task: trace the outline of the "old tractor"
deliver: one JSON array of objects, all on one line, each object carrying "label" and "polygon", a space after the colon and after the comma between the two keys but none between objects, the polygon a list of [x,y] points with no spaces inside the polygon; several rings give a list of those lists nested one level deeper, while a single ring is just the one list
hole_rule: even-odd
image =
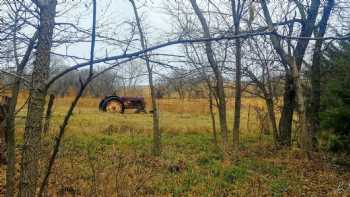
[{"label": "old tractor", "polygon": [[111,112],[124,113],[126,109],[136,109],[135,113],[141,113],[139,112],[147,113],[146,110],[145,100],[144,97],[139,97],[113,96],[106,96],[100,101],[99,106],[100,111],[107,112]]}]

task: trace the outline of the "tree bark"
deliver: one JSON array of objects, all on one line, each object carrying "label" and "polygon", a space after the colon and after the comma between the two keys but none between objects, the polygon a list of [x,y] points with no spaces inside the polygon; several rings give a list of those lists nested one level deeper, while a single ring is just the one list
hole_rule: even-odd
[{"label": "tree bark", "polygon": [[[54,105],[55,95],[53,94],[51,94],[49,98],[49,100],[46,111],[45,119],[43,129],[44,136],[49,133],[50,126],[52,113],[53,103]],[[42,163],[47,169],[46,162],[45,164],[47,156],[50,154],[49,143],[45,142],[44,141],[42,148],[41,157]],[[44,189],[42,193],[43,193],[42,196],[46,197],[50,196],[48,194],[48,184],[46,184]],[[40,190],[39,191],[40,193]]]},{"label": "tree bark", "polygon": [[273,135],[275,146],[279,145],[277,143],[277,141],[279,136],[277,127],[275,114],[274,107],[273,99],[272,99],[271,95],[266,95],[265,98],[266,105],[268,110],[269,117],[271,124],[273,132]]},{"label": "tree bark", "polygon": [[209,92],[208,97],[209,105],[210,115],[212,123],[213,140],[216,146],[218,143],[216,142],[218,142],[217,138],[216,125],[215,115],[213,105],[214,105],[213,100],[213,94],[211,84],[209,76],[207,81],[208,85],[208,90]]},{"label": "tree bark", "polygon": [[[284,92],[283,99],[283,103],[281,117],[279,123],[279,134],[280,132],[279,140],[279,144],[288,146],[291,145],[292,122],[293,118],[294,106],[294,85],[292,76],[289,70],[289,61],[288,63],[289,54],[286,53],[281,44],[281,40],[278,36],[271,35],[270,38],[273,47],[279,56],[283,64],[286,68],[286,75]],[[268,24],[270,32],[275,30],[272,19],[270,13],[268,9],[266,0],[260,0],[264,16]]]},{"label": "tree bark", "polygon": [[[306,50],[310,40],[306,39],[301,39],[297,41],[295,49],[293,51],[293,56],[291,56],[291,53],[286,53],[281,45],[280,38],[274,35],[271,35],[270,38],[272,42],[273,46],[280,57],[284,65],[290,68],[286,68],[287,74],[285,88],[284,100],[285,102],[283,108],[280,124],[281,140],[286,142],[281,144],[289,145],[292,144],[290,140],[293,116],[293,104],[294,92],[298,103],[297,101],[297,106],[300,117],[301,131],[301,136],[307,137],[307,136],[311,137],[307,130],[307,126],[305,108],[305,103],[300,102],[304,102],[304,98],[302,86],[302,82],[300,77],[300,73],[302,65]],[[301,4],[297,5],[302,15],[302,24],[299,36],[302,37],[310,37],[314,30],[320,4],[320,0],[312,0],[307,10],[307,14],[304,14],[304,10]],[[269,26],[269,29],[275,31],[273,23],[268,9],[266,0],[260,0],[263,10],[264,16]],[[300,142],[304,145],[301,146],[307,151],[309,150],[309,143],[310,139],[304,139]],[[287,73],[289,69],[291,74]]]},{"label": "tree bark", "polygon": [[[17,100],[20,88],[20,79],[15,79],[15,82],[12,88],[12,98],[10,104],[8,113],[6,119],[6,149],[7,159],[6,180],[6,197],[13,197],[15,194],[15,180],[16,170],[15,166],[16,160],[16,150],[15,129],[15,113],[17,102]],[[21,76],[23,72],[23,69],[18,69],[17,71],[17,75]]]},{"label": "tree bark", "polygon": [[275,112],[274,103],[274,92],[272,86],[271,74],[270,71],[269,66],[270,65],[266,64],[267,86],[268,94],[265,90],[265,99],[267,107],[270,120],[273,132],[274,143],[275,147],[278,147],[278,141],[279,135],[280,135],[278,130],[277,127]]},{"label": "tree bark", "polygon": [[[241,102],[241,48],[241,39],[237,38],[236,40],[235,38],[235,50],[236,70],[235,89],[236,87],[235,94],[235,108],[234,113],[233,134],[233,160],[236,161],[239,159],[239,140],[240,124]],[[239,0],[236,6],[236,0],[231,0],[231,5],[232,15],[234,27],[234,35],[239,35],[240,31],[240,26],[241,10],[244,4],[244,0],[242,4]]]},{"label": "tree bark", "polygon": [[26,122],[25,126],[24,141],[22,152],[21,168],[20,187],[19,196],[27,197],[36,196],[37,182],[39,177],[38,170],[39,166],[38,165],[41,143],[42,126],[46,94],[45,83],[49,77],[50,61],[50,53],[52,44],[52,40],[56,10],[56,0],[51,0],[49,1],[38,1],[37,4],[40,10],[40,22],[38,34],[38,41],[36,54],[36,58],[34,62],[31,85],[30,96],[30,100],[28,104],[28,109]]},{"label": "tree bark", "polygon": [[10,104],[9,109],[6,120],[6,157],[7,161],[6,176],[6,197],[13,197],[15,194],[15,182],[16,170],[15,166],[16,160],[16,150],[15,129],[15,108],[16,108],[18,93],[19,91],[20,81],[19,84],[15,83],[12,89],[12,98]]},{"label": "tree bark", "polygon": [[[66,114],[62,123],[59,127],[59,133],[55,140],[55,144],[53,148],[53,151],[48,163],[44,172],[44,176],[39,188],[38,197],[41,197],[47,195],[47,190],[48,186],[49,178],[59,150],[61,142],[62,142],[65,131],[69,123],[69,121],[73,114],[73,112],[84,92],[87,87],[92,80],[99,75],[94,75],[93,71],[94,65],[94,60],[96,40],[96,32],[97,10],[97,0],[92,0],[93,11],[92,14],[92,28],[91,39],[90,54],[89,74],[84,83],[80,77],[79,81],[81,86],[76,96],[70,106]],[[54,101],[51,98],[50,101]]]},{"label": "tree bark", "polygon": [[235,104],[234,116],[233,133],[233,160],[235,161],[239,159],[239,141],[240,123],[241,103],[241,43],[240,39],[236,39],[236,79]]},{"label": "tree bark", "polygon": [[[147,68],[149,81],[149,85],[151,93],[152,106],[153,116],[153,147],[152,151],[155,156],[159,156],[161,153],[161,133],[159,123],[159,113],[157,105],[156,95],[156,91],[153,82],[153,69],[151,65],[150,64],[149,57],[146,52],[145,55],[145,60]],[[141,23],[136,6],[134,0],[128,0],[131,2],[133,9],[136,21],[140,36],[140,40],[143,51],[147,48],[146,44],[146,40],[144,34],[141,24]]]},{"label": "tree bark", "polygon": [[297,104],[297,109],[299,114],[300,134],[300,142],[301,148],[307,152],[311,151],[312,149],[312,139],[307,126],[306,116],[306,112],[304,96],[303,91],[302,82],[298,67],[295,59],[293,59],[292,70],[293,80],[295,84],[295,88]]},{"label": "tree bark", "polygon": [[48,133],[50,126],[51,118],[52,114],[52,110],[55,98],[55,95],[51,94],[49,98],[49,102],[48,103],[45,117],[45,121],[44,125],[43,130],[44,133]]},{"label": "tree bark", "polygon": [[280,136],[279,137],[279,144],[283,146],[290,146],[291,144],[292,132],[292,126],[293,118],[295,103],[295,95],[294,84],[293,80],[288,72],[287,71],[286,76],[285,86],[284,88],[283,103],[281,115],[279,122],[279,132]]},{"label": "tree bark", "polygon": [[[6,137],[7,141],[6,145],[7,155],[6,183],[6,197],[13,197],[15,194],[15,182],[16,170],[15,166],[16,160],[16,156],[15,125],[15,119],[16,113],[17,99],[19,94],[21,83],[21,77],[23,73],[24,69],[28,62],[31,54],[34,47],[35,40],[37,39],[37,32],[31,39],[29,43],[25,53],[20,63],[17,63],[17,69],[16,74],[18,77],[16,78],[11,91],[11,100],[8,113],[6,117]],[[14,45],[16,45],[16,41],[14,41]]]},{"label": "tree bark", "polygon": [[[290,63],[294,82],[295,86],[295,90],[297,102],[297,106],[299,115],[300,129],[300,144],[302,149],[306,152],[309,158],[309,152],[313,150],[312,141],[312,136],[309,129],[308,124],[306,111],[305,100],[303,92],[302,81],[300,74],[301,73],[302,65],[306,49],[309,43],[309,40],[300,40],[297,44],[294,53],[294,58],[292,58]],[[314,0],[310,2],[310,6],[307,13],[307,17],[304,22],[302,26],[300,36],[303,37],[310,37],[315,29],[315,25],[320,5],[320,0]]]},{"label": "tree bark", "polygon": [[[214,57],[214,53],[213,51],[211,42],[205,42],[205,47],[207,58],[216,78],[216,89],[218,97],[218,104],[219,116],[221,132],[223,147],[225,154],[227,150],[228,137],[228,133],[226,116],[226,102],[224,88],[224,82],[222,74],[220,69]],[[205,18],[197,4],[196,0],[190,0],[193,8],[201,24],[203,31],[203,35],[207,38],[211,38],[209,27]]]}]

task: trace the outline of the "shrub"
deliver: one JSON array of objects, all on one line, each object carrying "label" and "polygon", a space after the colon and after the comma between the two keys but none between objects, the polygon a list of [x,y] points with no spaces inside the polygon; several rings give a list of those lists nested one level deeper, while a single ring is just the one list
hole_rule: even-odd
[{"label": "shrub", "polygon": [[320,114],[321,122],[321,127],[335,135],[330,137],[328,143],[328,149],[334,151],[349,150],[350,134],[350,59],[350,41],[342,41],[336,46],[329,47],[327,51],[325,61],[324,59],[323,71],[330,71],[325,73],[323,79],[322,95],[321,100],[322,109]]}]

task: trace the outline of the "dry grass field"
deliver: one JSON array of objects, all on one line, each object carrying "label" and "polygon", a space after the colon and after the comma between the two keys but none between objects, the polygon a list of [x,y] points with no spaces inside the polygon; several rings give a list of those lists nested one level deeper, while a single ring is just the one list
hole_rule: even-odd
[{"label": "dry grass field", "polygon": [[[67,129],[57,162],[50,180],[49,192],[50,196],[208,196],[350,196],[350,171],[345,164],[347,160],[339,156],[322,153],[315,153],[312,161],[305,160],[299,150],[295,148],[276,151],[272,145],[272,135],[260,133],[259,121],[256,115],[255,106],[264,106],[263,101],[252,98],[243,98],[243,104],[241,138],[241,160],[235,165],[223,160],[222,154],[212,141],[211,124],[206,100],[159,100],[162,135],[162,144],[163,152],[161,157],[153,157],[150,152],[152,139],[152,119],[151,114],[135,114],[130,111],[124,114],[98,112],[98,98],[83,98],[80,102]],[[62,120],[72,98],[58,98],[55,103],[51,129],[45,138],[44,149],[42,156],[42,166],[47,160],[47,154],[52,147],[54,137]],[[17,141],[19,149],[22,142],[25,109],[17,118]],[[229,101],[228,105],[230,110],[228,117],[230,128],[232,128],[233,101]],[[1,185],[4,185],[4,167],[1,166]]]}]

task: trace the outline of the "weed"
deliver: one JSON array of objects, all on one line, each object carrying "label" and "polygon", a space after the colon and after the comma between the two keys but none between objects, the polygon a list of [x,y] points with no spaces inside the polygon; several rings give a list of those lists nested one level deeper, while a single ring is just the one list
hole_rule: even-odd
[{"label": "weed", "polygon": [[273,180],[270,185],[270,187],[271,191],[274,196],[282,196],[283,193],[288,191],[289,185],[287,180],[281,179],[276,179],[278,180]]},{"label": "weed", "polygon": [[234,183],[238,181],[242,180],[246,178],[248,173],[247,174],[247,169],[243,167],[239,166],[234,166],[236,167],[232,167],[225,169],[224,168],[223,174],[224,180],[229,183]]}]

